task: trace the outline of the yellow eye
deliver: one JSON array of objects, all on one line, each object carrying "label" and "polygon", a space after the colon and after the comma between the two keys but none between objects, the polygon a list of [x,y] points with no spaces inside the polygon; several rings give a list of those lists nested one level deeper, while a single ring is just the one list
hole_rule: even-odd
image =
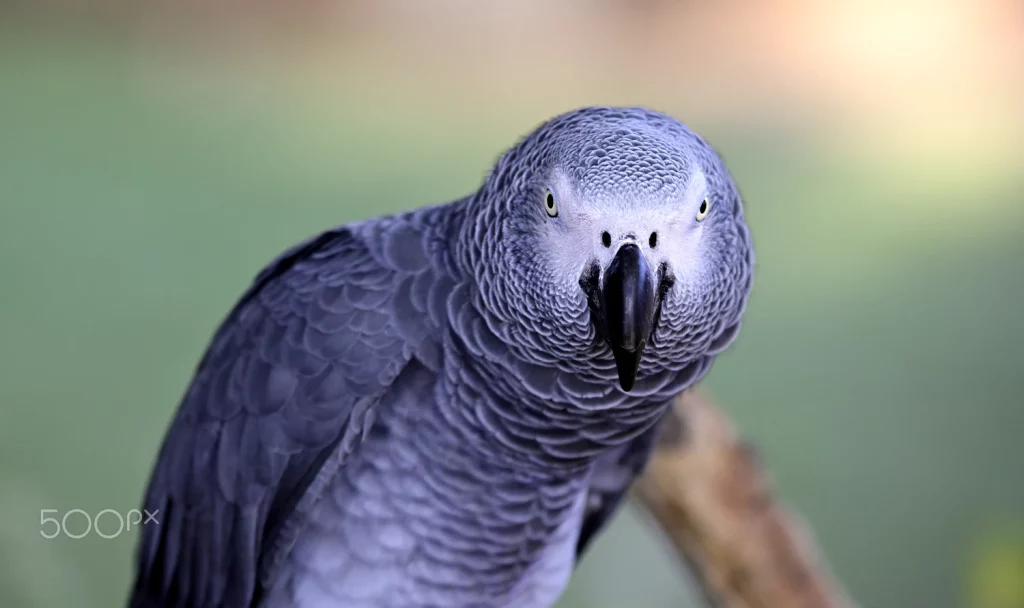
[{"label": "yellow eye", "polygon": [[551,190],[547,190],[544,203],[545,209],[548,216],[552,217],[557,217],[558,211],[556,203],[555,198]]},{"label": "yellow eye", "polygon": [[709,199],[705,198],[700,204],[698,211],[695,217],[696,221],[701,221],[706,218],[710,210],[710,206]]}]

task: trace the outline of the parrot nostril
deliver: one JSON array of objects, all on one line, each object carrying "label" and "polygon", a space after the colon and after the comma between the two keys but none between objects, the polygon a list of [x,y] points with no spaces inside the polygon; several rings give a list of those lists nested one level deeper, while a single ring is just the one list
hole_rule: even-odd
[{"label": "parrot nostril", "polygon": [[656,248],[658,240],[656,232],[652,232],[649,238],[649,245],[652,249]]},{"label": "parrot nostril", "polygon": [[609,232],[605,231],[602,234],[602,243],[606,248],[610,247],[611,243],[611,236]]}]

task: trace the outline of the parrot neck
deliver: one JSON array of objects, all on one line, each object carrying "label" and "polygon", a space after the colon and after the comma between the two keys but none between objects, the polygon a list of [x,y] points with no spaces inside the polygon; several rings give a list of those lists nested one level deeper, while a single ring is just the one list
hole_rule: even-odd
[{"label": "parrot neck", "polygon": [[445,354],[445,372],[442,380],[444,393],[459,397],[452,403],[438,404],[439,412],[460,446],[476,448],[489,459],[508,462],[544,475],[558,471],[573,474],[590,467],[599,456],[634,439],[659,421],[673,398],[688,384],[691,373],[644,380],[659,383],[663,388],[636,394],[623,393],[613,380],[590,380],[550,367],[555,373],[542,385],[536,376],[539,366],[510,357],[502,360],[476,356],[454,335]]}]

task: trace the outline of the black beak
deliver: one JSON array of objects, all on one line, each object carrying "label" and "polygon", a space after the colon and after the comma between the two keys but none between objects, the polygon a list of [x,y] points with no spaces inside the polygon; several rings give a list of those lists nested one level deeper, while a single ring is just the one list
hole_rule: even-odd
[{"label": "black beak", "polygon": [[638,245],[630,243],[621,246],[605,272],[601,297],[601,301],[607,339],[614,356],[621,387],[628,392],[633,388],[642,354],[653,332],[661,294],[655,291],[655,278]]}]

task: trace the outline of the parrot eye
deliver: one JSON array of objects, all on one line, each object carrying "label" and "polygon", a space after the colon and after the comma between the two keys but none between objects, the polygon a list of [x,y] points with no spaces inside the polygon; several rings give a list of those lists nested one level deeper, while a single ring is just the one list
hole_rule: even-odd
[{"label": "parrot eye", "polygon": [[545,200],[544,204],[547,215],[552,218],[557,217],[558,211],[556,203],[555,198],[550,188],[546,193]]},{"label": "parrot eye", "polygon": [[695,218],[698,222],[706,218],[710,210],[710,206],[709,199],[705,198],[700,204],[698,211]]}]

